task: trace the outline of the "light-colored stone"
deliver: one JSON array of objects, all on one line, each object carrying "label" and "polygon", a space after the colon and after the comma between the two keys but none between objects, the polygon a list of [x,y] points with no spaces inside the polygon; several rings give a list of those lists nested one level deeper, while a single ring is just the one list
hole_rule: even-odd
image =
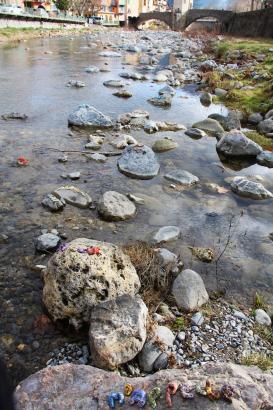
[{"label": "light-colored stone", "polygon": [[217,151],[227,157],[256,157],[263,150],[259,145],[248,138],[240,131],[234,130],[229,132],[224,134],[224,135],[217,144]]},{"label": "light-colored stone", "polygon": [[123,173],[128,176],[132,178],[141,179],[150,179],[156,176],[158,173],[160,166],[157,160],[153,151],[149,147],[145,146],[136,146],[134,147],[130,146],[126,148],[121,156],[118,161],[118,169]]},{"label": "light-colored stone", "polygon": [[171,252],[167,249],[163,248],[160,248],[155,250],[162,266],[164,267],[170,264],[176,264],[178,260],[178,259],[177,255]]},{"label": "light-colored stone", "polygon": [[122,81],[116,80],[108,80],[104,82],[103,81],[103,85],[107,87],[116,88],[121,88],[125,85],[124,84]]},{"label": "light-colored stone", "polygon": [[258,324],[262,325],[271,326],[272,321],[271,320],[270,316],[262,309],[256,309],[255,312],[255,320]]},{"label": "light-colored stone", "polygon": [[165,107],[171,106],[172,102],[172,96],[169,94],[163,94],[157,97],[150,98],[148,101],[152,104],[156,106]]},{"label": "light-colored stone", "polygon": [[173,283],[172,292],[178,306],[186,310],[187,311],[191,311],[196,309],[209,301],[209,297],[205,287],[203,280],[199,274],[192,270],[186,269],[181,272],[177,277]]},{"label": "light-colored stone", "polygon": [[261,183],[253,181],[250,180],[245,177],[243,177],[237,176],[239,177],[234,177],[231,183],[231,190],[240,196],[248,198],[260,200],[265,199],[272,198],[273,194],[264,187]]},{"label": "light-colored stone", "polygon": [[64,201],[68,204],[72,205],[79,208],[88,208],[91,203],[92,203],[92,199],[88,194],[73,186],[64,186],[56,189],[52,194],[61,200]]},{"label": "light-colored stone", "polygon": [[43,199],[42,204],[42,205],[51,211],[54,212],[58,211],[63,209],[66,204],[66,203],[61,197],[60,199],[53,195],[54,194],[49,194]]},{"label": "light-colored stone", "polygon": [[153,151],[156,152],[163,152],[168,151],[174,149],[178,147],[178,144],[174,141],[168,138],[164,138],[162,139],[156,140],[152,147]]},{"label": "light-colored stone", "polygon": [[273,168],[273,153],[270,151],[262,151],[257,157],[256,159],[259,165],[267,166],[269,168]]},{"label": "light-colored stone", "polygon": [[263,134],[273,133],[273,117],[271,117],[269,118],[264,120],[259,123],[257,128],[259,129],[257,130]]},{"label": "light-colored stone", "polygon": [[181,233],[180,229],[176,226],[163,226],[165,227],[161,227],[153,236],[153,242],[158,243],[169,242],[178,239]]},{"label": "light-colored stone", "polygon": [[43,252],[50,251],[56,249],[60,241],[59,235],[58,237],[57,235],[50,233],[46,233],[39,236],[36,241],[36,249],[39,251]]},{"label": "light-colored stone", "polygon": [[186,135],[192,138],[194,138],[198,139],[203,137],[207,135],[206,132],[200,129],[196,128],[190,128],[185,131],[185,133]]},{"label": "light-colored stone", "polygon": [[205,132],[214,136],[218,136],[223,134],[224,133],[224,129],[223,128],[218,121],[215,120],[210,118],[205,119],[205,120],[197,122],[191,126],[193,127],[191,128],[197,128]]},{"label": "light-colored stone", "polygon": [[176,183],[184,185],[189,185],[187,186],[193,185],[199,182],[199,178],[196,176],[185,170],[178,170],[171,171],[163,177],[170,181]]},{"label": "light-colored stone", "polygon": [[[139,279],[129,257],[123,253],[120,248],[112,244],[84,238],[80,238],[70,242],[65,250],[55,253],[49,261],[44,277],[43,301],[53,319],[66,319],[77,328],[81,326],[84,322],[89,322],[91,308],[101,302],[114,299],[125,294],[134,295],[138,292],[140,285]],[[98,247],[101,253],[90,255],[87,252],[81,253],[84,249]]]},{"label": "light-colored stone", "polygon": [[68,116],[68,124],[73,126],[84,127],[109,128],[114,126],[112,119],[99,111],[95,108],[87,104],[82,104]]},{"label": "light-colored stone", "polygon": [[[221,386],[228,383],[240,394],[232,400],[232,404],[228,404],[222,400],[215,402],[197,394],[194,400],[183,401],[180,394],[172,395],[173,410],[180,410],[184,407],[190,410],[227,410],[253,410],[267,406],[268,410],[273,406],[273,375],[269,372],[263,372],[257,367],[252,367],[241,366],[230,363],[209,363],[194,369],[182,369],[163,370],[152,375],[136,378],[122,377],[117,373],[104,371],[91,366],[67,365],[46,368],[41,370],[20,383],[15,392],[15,404],[17,410],[107,410],[106,398],[114,391],[119,391],[127,383],[132,384],[135,389],[142,389],[145,385],[145,391],[149,393],[156,385],[164,392],[169,381],[178,380],[178,384],[189,384],[194,386],[204,382],[208,379],[212,379],[216,386]],[[166,410],[166,402],[163,395],[157,402],[157,410]],[[122,408],[126,410],[133,409],[126,398],[126,403]]]},{"label": "light-colored stone", "polygon": [[133,297],[128,295],[124,295],[114,300],[103,302],[96,306],[91,310],[89,340],[91,353],[94,365],[101,368],[108,369],[114,369],[121,364],[125,363],[133,359],[142,349],[146,339],[146,329],[148,310],[146,306],[140,297]]},{"label": "light-colored stone", "polygon": [[102,218],[109,221],[121,221],[132,218],[136,212],[136,208],[133,202],[131,201],[124,195],[114,191],[106,191],[102,196],[99,201],[98,206],[98,211]]}]

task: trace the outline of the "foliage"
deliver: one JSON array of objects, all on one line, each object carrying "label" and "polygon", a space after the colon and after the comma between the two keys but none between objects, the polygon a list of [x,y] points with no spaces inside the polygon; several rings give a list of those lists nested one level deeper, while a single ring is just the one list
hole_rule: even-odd
[{"label": "foliage", "polygon": [[102,0],[70,0],[70,9],[80,16],[84,15],[88,16],[92,16],[97,14],[101,9],[102,5]]},{"label": "foliage", "polygon": [[256,309],[260,309],[258,308],[266,310],[267,309],[267,305],[264,299],[263,295],[262,295],[257,292],[255,292],[254,299],[254,308]]},{"label": "foliage", "polygon": [[248,355],[241,358],[241,364],[243,365],[250,366],[254,366],[252,365],[258,366],[261,370],[265,371],[273,368],[273,356],[269,356],[265,354],[259,353],[254,353]]},{"label": "foliage", "polygon": [[185,321],[183,317],[181,317],[183,316],[176,318],[174,322],[171,325],[172,330],[175,332],[179,332],[185,329]]},{"label": "foliage", "polygon": [[67,11],[69,9],[70,5],[70,0],[57,0],[56,3],[55,3],[58,9],[63,11]]}]

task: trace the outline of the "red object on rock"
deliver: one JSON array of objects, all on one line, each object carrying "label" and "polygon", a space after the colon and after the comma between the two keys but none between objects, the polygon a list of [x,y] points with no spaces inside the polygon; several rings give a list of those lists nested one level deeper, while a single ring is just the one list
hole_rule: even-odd
[{"label": "red object on rock", "polygon": [[29,165],[29,159],[28,161],[25,157],[21,156],[17,158],[17,164],[21,166],[25,166]]},{"label": "red object on rock", "polygon": [[90,248],[86,248],[88,249],[86,250],[89,255],[100,255],[101,253],[101,251],[99,247],[88,247]]}]

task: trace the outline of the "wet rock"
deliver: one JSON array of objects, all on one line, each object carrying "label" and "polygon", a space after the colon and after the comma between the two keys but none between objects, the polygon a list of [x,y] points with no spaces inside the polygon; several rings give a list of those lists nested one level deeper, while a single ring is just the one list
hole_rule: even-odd
[{"label": "wet rock", "polygon": [[257,157],[256,159],[259,165],[267,166],[269,168],[273,168],[273,153],[270,151],[262,151]]},{"label": "wet rock", "polygon": [[197,128],[205,132],[214,136],[218,136],[223,134],[224,133],[224,129],[223,128],[218,121],[217,121],[213,119],[209,118],[202,121],[197,122],[191,126],[193,127],[191,128]]},{"label": "wet rock", "polygon": [[80,179],[81,173],[79,172],[71,172],[73,173],[69,173],[68,176],[71,180],[76,180]]},{"label": "wet rock", "polygon": [[114,58],[122,57],[122,54],[117,52],[111,51],[102,51],[104,52],[100,52],[98,55],[103,57]]},{"label": "wet rock", "polygon": [[54,212],[58,211],[63,209],[66,204],[66,203],[61,197],[60,199],[53,195],[54,194],[49,194],[43,199],[42,204],[42,205],[51,211]]},{"label": "wet rock", "polygon": [[208,106],[212,103],[212,95],[210,93],[206,92],[204,92],[200,97],[200,101],[203,105]]},{"label": "wet rock", "polygon": [[111,142],[111,145],[118,149],[123,149],[130,145],[136,145],[138,144],[137,140],[130,135],[122,134],[121,134],[120,138]]},{"label": "wet rock", "polygon": [[156,122],[151,120],[149,120],[145,122],[144,127],[144,131],[150,134],[155,133],[159,131],[159,128]]},{"label": "wet rock", "polygon": [[174,141],[168,138],[165,138],[158,140],[153,144],[152,148],[154,152],[163,152],[168,151],[174,149],[178,147],[178,144]]},{"label": "wet rock", "polygon": [[179,238],[181,232],[179,228],[176,226],[163,226],[165,227],[161,227],[153,236],[153,242],[158,244],[160,243],[173,241]]},{"label": "wet rock", "polygon": [[238,176],[232,179],[231,186],[232,191],[240,196],[248,198],[260,200],[265,199],[272,198],[273,194],[264,187],[261,183],[252,181],[247,179],[246,177],[242,177]]},{"label": "wet rock", "polygon": [[168,78],[165,74],[158,73],[154,76],[153,80],[156,82],[165,82],[169,79]]},{"label": "wet rock", "polygon": [[269,119],[273,117],[273,109],[272,109],[268,111],[265,116],[265,119]]},{"label": "wet rock", "polygon": [[88,159],[93,160],[96,162],[103,163],[105,163],[107,161],[107,157],[105,155],[97,153],[93,153],[93,154],[87,156]]},{"label": "wet rock", "polygon": [[175,90],[173,89],[174,88],[168,85],[167,85],[165,86],[159,90],[159,95],[162,95],[167,94],[173,96],[175,95]]},{"label": "wet rock", "polygon": [[60,241],[59,235],[58,237],[57,235],[50,233],[46,233],[39,236],[36,241],[36,249],[39,251],[43,252],[50,251],[56,249]]},{"label": "wet rock", "polygon": [[73,186],[64,186],[57,189],[53,192],[53,195],[57,197],[59,199],[66,202],[66,203],[74,206],[80,208],[88,208],[91,203],[92,203],[92,199],[88,194]]},{"label": "wet rock", "polygon": [[88,67],[84,70],[88,73],[97,73],[101,70],[97,67],[95,66],[90,66]]},{"label": "wet rock", "polygon": [[217,68],[217,63],[213,60],[205,60],[207,61],[203,61],[200,65],[201,69],[205,70],[206,71],[210,71],[216,68]]},{"label": "wet rock", "polygon": [[145,202],[146,201],[142,198],[137,196],[130,193],[126,195],[128,196],[127,197],[132,201],[137,204],[144,204]]},{"label": "wet rock", "polygon": [[124,84],[122,81],[116,80],[108,80],[104,82],[103,81],[103,85],[107,87],[116,88],[121,88],[125,85]]},{"label": "wet rock", "polygon": [[199,183],[199,178],[196,176],[187,171],[178,169],[173,171],[172,171],[165,175],[163,177],[172,182],[184,185],[192,185],[197,183],[198,181]]},{"label": "wet rock", "polygon": [[136,208],[133,202],[131,201],[124,195],[114,191],[106,191],[100,199],[98,205],[98,211],[102,218],[109,221],[120,221],[129,219],[133,217],[136,213]]},{"label": "wet rock", "polygon": [[158,162],[153,151],[149,147],[145,146],[127,147],[121,156],[118,161],[118,168],[121,172],[130,177],[138,179],[150,179],[157,175],[160,167]]},{"label": "wet rock", "polygon": [[260,152],[261,154],[262,149],[259,145],[248,138],[240,131],[234,130],[229,132],[224,134],[224,135],[217,144],[217,151],[227,157],[256,157]]},{"label": "wet rock", "polygon": [[1,119],[6,120],[25,120],[29,117],[25,114],[16,112],[12,112],[10,113],[9,113],[1,115]]},{"label": "wet rock", "polygon": [[169,94],[164,94],[157,97],[152,98],[148,100],[150,103],[156,106],[165,107],[171,106],[172,102],[172,96]]},{"label": "wet rock", "polygon": [[172,346],[175,338],[171,330],[164,326],[158,326],[155,330],[154,335],[151,339],[147,339],[144,345],[142,350],[138,356],[138,360],[141,370],[147,372],[147,373],[152,372],[154,364],[164,350],[167,350],[168,346]]},{"label": "wet rock", "polygon": [[262,121],[258,124],[258,131],[263,134],[273,133],[273,118],[271,117],[268,119],[266,119]]},{"label": "wet rock", "polygon": [[113,93],[113,95],[121,98],[128,98],[132,97],[133,94],[127,90],[123,89],[125,90],[116,91],[118,92]]},{"label": "wet rock", "polygon": [[100,136],[94,135],[90,135],[88,139],[89,139],[89,141],[85,146],[86,149],[99,150],[105,139]]},{"label": "wet rock", "polygon": [[203,137],[207,135],[206,132],[200,129],[196,128],[190,128],[185,131],[185,133],[186,135],[192,138],[194,138],[198,139]]},{"label": "wet rock", "polygon": [[248,123],[252,125],[256,125],[260,123],[262,120],[263,122],[263,116],[259,113],[251,113],[253,114],[249,115],[248,119]]},{"label": "wet rock", "polygon": [[68,116],[68,124],[74,126],[85,127],[108,128],[113,127],[113,122],[110,117],[105,115],[93,107],[86,104],[82,104]]},{"label": "wet rock", "polygon": [[[220,410],[230,409],[231,410],[262,408],[266,402],[270,408],[272,402],[273,388],[273,376],[268,372],[264,372],[255,366],[247,367],[225,362],[226,363],[209,363],[205,366],[199,366],[193,369],[177,369],[165,370],[146,377],[122,377],[116,372],[109,373],[91,366],[80,366],[69,364],[56,367],[49,367],[41,370],[20,383],[16,389],[14,397],[17,410],[27,410],[37,408],[37,400],[39,404],[39,410],[58,409],[60,410],[64,408],[78,410],[80,405],[82,410],[106,409],[106,398],[114,391],[118,391],[127,383],[132,384],[135,389],[143,389],[144,385],[147,393],[157,386],[164,392],[170,380],[178,380],[179,384],[188,384],[195,385],[212,378],[216,386],[221,386],[226,383],[230,384],[234,389],[239,391],[238,398],[234,399],[232,404],[228,405],[225,401],[213,402],[197,394],[194,400],[187,400],[185,405],[190,410],[197,409],[210,410],[216,407]],[[173,410],[180,410],[184,404],[179,394],[173,395]],[[166,410],[166,403],[163,397],[157,401],[157,410]],[[127,401],[122,409],[127,410],[132,408]]]},{"label": "wet rock", "polygon": [[239,111],[229,111],[228,115],[225,120],[225,124],[223,125],[224,129],[228,131],[235,130],[240,130],[241,128],[241,123],[242,113]]},{"label": "wet rock", "polygon": [[180,273],[174,281],[172,289],[172,293],[175,298],[177,305],[187,311],[191,311],[196,309],[204,304],[208,302],[209,297],[204,284],[203,280],[199,274],[192,270],[186,269]]},{"label": "wet rock", "polygon": [[[80,238],[69,243],[65,249],[54,254],[49,261],[44,277],[43,301],[54,320],[63,319],[68,319],[71,324],[77,328],[85,322],[89,323],[91,308],[101,302],[115,299],[120,296],[127,294],[132,296],[138,292],[140,285],[139,279],[129,257],[123,253],[120,248],[112,244],[84,238]],[[89,254],[83,251],[89,248],[99,248],[99,254]]]},{"label": "wet rock", "polygon": [[[145,123],[147,118],[149,118],[149,112],[139,109],[134,110],[134,111],[122,114],[118,117],[118,122],[122,124],[123,125],[127,125],[140,126],[140,127],[144,126]],[[135,121],[137,120],[138,122]]]},{"label": "wet rock", "polygon": [[269,315],[262,309],[256,309],[255,312],[255,320],[258,324],[267,326],[271,326],[271,319]]},{"label": "wet rock", "polygon": [[81,88],[85,87],[85,83],[81,81],[77,80],[70,80],[67,84],[68,87]]},{"label": "wet rock", "polygon": [[121,364],[125,363],[133,359],[142,349],[146,339],[146,328],[148,309],[140,297],[133,297],[128,295],[124,295],[114,300],[103,302],[93,307],[91,311],[89,339],[92,356],[94,365],[100,368],[109,369],[114,369]]},{"label": "wet rock", "polygon": [[213,260],[214,256],[213,250],[209,248],[193,247],[189,247],[189,248],[192,252],[192,254],[200,260],[204,262],[210,263]]},{"label": "wet rock", "polygon": [[160,131],[172,131],[177,132],[175,131],[185,130],[186,128],[183,124],[177,123],[167,122],[163,121],[165,122],[157,122],[157,125]]}]

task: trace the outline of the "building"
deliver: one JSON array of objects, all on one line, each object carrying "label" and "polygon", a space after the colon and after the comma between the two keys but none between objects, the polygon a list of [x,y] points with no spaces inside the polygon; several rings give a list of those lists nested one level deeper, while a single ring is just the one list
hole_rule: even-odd
[{"label": "building", "polygon": [[173,8],[175,12],[180,12],[178,13],[184,14],[193,7],[193,0],[173,0]]}]

